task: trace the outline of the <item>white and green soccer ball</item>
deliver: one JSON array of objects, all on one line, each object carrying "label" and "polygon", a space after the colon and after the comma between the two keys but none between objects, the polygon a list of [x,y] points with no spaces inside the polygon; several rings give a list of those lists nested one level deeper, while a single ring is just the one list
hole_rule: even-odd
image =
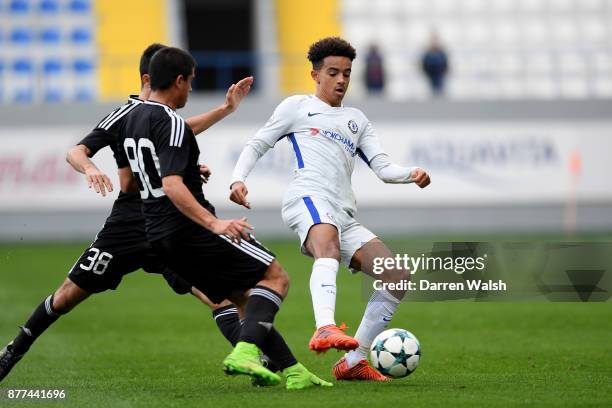
[{"label": "white and green soccer ball", "polygon": [[417,338],[411,332],[398,328],[385,330],[376,337],[372,343],[370,357],[372,366],[386,376],[394,378],[406,377],[416,370],[420,361],[421,353],[420,344]]}]

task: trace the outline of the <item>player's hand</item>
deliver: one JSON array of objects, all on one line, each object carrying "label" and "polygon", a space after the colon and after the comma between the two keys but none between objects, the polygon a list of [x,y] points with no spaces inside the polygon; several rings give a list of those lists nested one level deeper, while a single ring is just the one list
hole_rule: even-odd
[{"label": "player's hand", "polygon": [[226,94],[226,98],[225,105],[230,112],[234,112],[238,107],[244,97],[249,93],[254,80],[253,76],[249,76],[230,86]]},{"label": "player's hand", "polygon": [[203,164],[200,164],[199,167],[200,174],[202,179],[203,183],[207,183],[212,173],[210,169],[207,165]]},{"label": "player's hand", "polygon": [[251,204],[247,201],[247,197],[248,191],[246,186],[243,182],[237,181],[239,182],[234,182],[231,186],[230,200],[251,210]]},{"label": "player's hand", "polygon": [[246,218],[243,218],[239,220],[224,220],[216,219],[212,225],[211,231],[218,235],[225,235],[230,238],[233,242],[239,243],[243,238],[247,240],[249,239],[249,230],[253,230],[253,226],[248,223]]},{"label": "player's hand", "polygon": [[421,188],[424,188],[428,186],[431,182],[430,177],[425,170],[424,170],[420,168],[416,168],[416,169],[412,171],[411,178],[415,184]]},{"label": "player's hand", "polygon": [[113,192],[113,185],[108,176],[96,168],[89,168],[85,170],[85,175],[87,183],[89,188],[93,187],[96,192],[101,194],[102,196],[106,196],[106,192]]}]

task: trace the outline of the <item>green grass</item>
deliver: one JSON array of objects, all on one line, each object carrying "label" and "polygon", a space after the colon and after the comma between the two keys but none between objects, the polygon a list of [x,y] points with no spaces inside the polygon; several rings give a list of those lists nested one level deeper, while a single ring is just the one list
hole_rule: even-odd
[{"label": "green grass", "polygon": [[[411,377],[384,384],[354,383],[335,383],[335,388],[288,392],[282,387],[253,389],[246,378],[225,377],[220,363],[231,348],[218,332],[209,312],[192,297],[174,295],[160,277],[139,272],[126,277],[119,290],[94,296],[61,319],[37,341],[30,352],[0,386],[4,393],[7,388],[65,389],[69,395],[65,401],[52,403],[8,402],[0,398],[0,406],[149,407],[387,407],[524,406],[612,406],[612,303],[492,302],[404,302],[391,325],[408,329],[419,337],[423,350],[421,365]],[[0,246],[0,343],[8,342],[38,303],[59,285],[85,245],[38,245],[34,246]],[[292,277],[292,288],[276,322],[300,361],[324,378],[331,380],[330,368],[341,355],[333,351],[318,357],[307,350],[307,343],[314,328],[308,286],[311,261],[299,255],[295,242],[268,242]],[[361,278],[344,271],[339,274],[337,316],[339,322],[346,321],[352,334],[359,323],[366,301],[361,293]]]}]

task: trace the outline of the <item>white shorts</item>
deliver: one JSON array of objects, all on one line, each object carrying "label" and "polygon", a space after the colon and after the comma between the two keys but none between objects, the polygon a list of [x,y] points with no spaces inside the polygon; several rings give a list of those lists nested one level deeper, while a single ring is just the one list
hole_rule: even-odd
[{"label": "white shorts", "polygon": [[301,252],[306,255],[310,256],[304,246],[309,230],[313,225],[325,223],[333,225],[337,228],[340,241],[340,248],[341,262],[348,267],[355,252],[368,242],[377,237],[375,234],[360,224],[350,215],[337,205],[325,199],[309,196],[293,200],[284,205],[282,211],[282,216],[283,220],[287,226],[299,235],[301,247]]}]

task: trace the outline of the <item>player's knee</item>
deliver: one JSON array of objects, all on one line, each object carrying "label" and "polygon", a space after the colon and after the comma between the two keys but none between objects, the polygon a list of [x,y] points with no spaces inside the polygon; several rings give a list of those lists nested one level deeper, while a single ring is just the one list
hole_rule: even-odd
[{"label": "player's knee", "polygon": [[287,273],[277,261],[274,261],[270,266],[266,274],[266,278],[273,283],[275,290],[277,290],[282,297],[284,297],[287,295],[290,285],[290,279]]},{"label": "player's knee", "polygon": [[338,242],[331,241],[331,242],[320,243],[315,247],[313,251],[313,255],[316,259],[323,258],[330,258],[338,260],[340,259],[340,250]]},{"label": "player's knee", "polygon": [[410,279],[411,276],[409,270],[405,269],[391,269],[384,272],[383,281],[396,283],[398,282],[411,280]]}]

